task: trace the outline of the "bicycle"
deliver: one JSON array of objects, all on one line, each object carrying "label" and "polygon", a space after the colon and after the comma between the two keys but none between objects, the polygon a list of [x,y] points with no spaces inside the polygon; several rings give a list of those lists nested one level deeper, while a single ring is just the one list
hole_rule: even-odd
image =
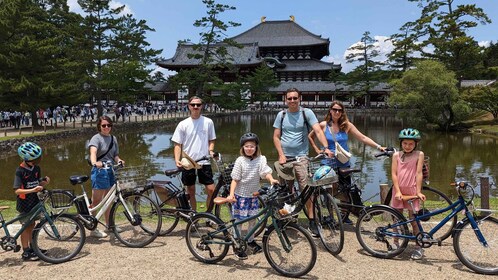
[{"label": "bicycle", "polygon": [[[45,200],[51,196],[51,191],[43,190],[38,195],[40,202],[27,214],[20,215],[9,221],[5,221],[1,212],[2,211],[9,208],[8,206],[0,206],[0,222],[2,229],[4,230],[5,236],[1,238],[1,246],[3,250],[16,252],[20,251],[21,246],[17,244],[17,240],[27,227],[36,221],[38,217],[42,217],[41,221],[36,225],[33,231],[31,246],[36,255],[42,260],[46,262],[56,264],[68,261],[74,257],[81,251],[86,239],[85,231],[80,221],[72,215],[64,213],[57,215],[52,215],[45,209]],[[28,221],[24,223],[18,232],[12,236],[8,230],[8,226],[28,217]],[[52,234],[44,234],[47,230]],[[46,227],[45,231],[41,229]]]},{"label": "bicycle", "polygon": [[[446,208],[452,204],[452,202],[450,198],[442,192],[429,186],[428,167],[427,161],[424,165],[428,172],[423,171],[424,175],[422,188],[422,192],[426,196],[426,200],[422,202],[421,206],[422,206],[421,212],[434,212],[440,209]],[[455,214],[452,219],[447,222],[444,227],[437,231],[436,235],[432,237],[443,241],[449,237],[450,237],[453,229],[456,225],[458,221],[457,215]],[[435,219],[440,220],[449,213],[443,212],[436,217],[427,218],[420,221],[424,228],[433,228]],[[375,154],[375,158],[386,155],[391,158],[396,150],[393,148],[389,148],[386,152]],[[392,185],[387,194],[383,203],[385,205],[390,205],[392,197],[393,186]]]},{"label": "bicycle", "polygon": [[[384,205],[368,206],[358,220],[356,228],[356,236],[364,250],[375,257],[384,258],[392,258],[402,253],[406,248],[409,240],[413,240],[422,248],[428,248],[435,244],[441,245],[441,241],[432,236],[458,213],[463,212],[466,216],[455,227],[452,232],[454,250],[459,260],[470,269],[478,273],[494,275],[498,274],[498,227],[498,219],[491,216],[497,210],[477,209],[473,205],[474,189],[467,182],[461,181],[450,185],[457,187],[458,199],[446,208],[427,213],[415,213],[414,217],[407,220],[402,214],[392,207]],[[449,214],[433,228],[429,231],[424,231],[421,221],[440,214],[451,209]],[[410,233],[407,225],[415,221],[420,232],[415,236]],[[413,196],[404,196],[403,199],[407,201],[414,212],[413,201],[419,197]],[[468,194],[469,200],[463,197]],[[478,212],[485,213],[478,216]]]},{"label": "bicycle", "polygon": [[[99,223],[112,230],[117,239],[126,246],[136,248],[143,247],[153,242],[158,235],[161,228],[162,221],[155,213],[159,213],[160,209],[152,199],[142,194],[144,186],[133,188],[126,188],[121,182],[120,177],[124,174],[119,174],[120,176],[116,176],[116,182],[98,205],[96,205],[92,208],[87,194],[83,185],[90,177],[86,175],[76,175],[70,176],[70,184],[75,185],[80,184],[83,194],[75,196],[71,191],[64,190],[60,190],[57,199],[66,201],[67,207],[75,206],[77,212],[76,216],[88,230],[92,230],[96,229]],[[122,164],[113,165],[112,162],[103,162],[103,168],[109,168],[114,173],[123,168]],[[111,207],[108,227],[99,220],[105,213]],[[100,209],[95,216],[90,213]]]},{"label": "bicycle", "polygon": [[[251,235],[265,222],[271,217],[272,221],[264,233],[262,244],[265,257],[270,265],[279,273],[288,277],[299,277],[308,273],[315,266],[317,255],[316,247],[309,233],[303,228],[290,219],[291,215],[282,216],[279,211],[282,207],[282,191],[287,186],[275,186],[263,187],[254,195],[265,195],[265,207],[256,215],[239,221],[233,219],[226,223],[211,213],[196,213],[187,224],[186,233],[186,241],[189,251],[201,262],[212,264],[223,260],[227,254],[231,245],[236,253],[247,248],[247,243]],[[244,235],[239,231],[238,226],[262,216],[253,228]],[[215,199],[215,203],[225,203],[226,199]]]},{"label": "bicycle", "polygon": [[[181,172],[185,169],[181,168],[176,168],[163,171],[165,175],[170,178],[176,178],[180,185],[177,185],[171,181],[165,181],[151,180],[150,184],[146,185],[142,193],[143,194],[154,199],[159,206],[162,219],[162,227],[159,235],[163,236],[169,234],[174,230],[181,219],[187,222],[196,212],[192,208],[189,201],[189,196],[181,180]],[[226,197],[229,195],[231,179],[230,173],[233,167],[233,163],[226,165],[223,163],[221,154],[215,153],[213,160],[220,174],[210,202],[208,202],[206,212],[211,212],[214,210],[215,215],[221,219],[231,218],[230,204],[218,205],[213,203],[214,198],[219,196]],[[258,229],[255,235],[259,235],[264,229],[264,225]],[[204,160],[211,159],[208,157],[204,157],[196,161],[198,162]],[[161,200],[159,193],[165,194],[165,198]]]},{"label": "bicycle", "polygon": [[[340,201],[336,205],[341,209],[343,217],[349,217],[351,213],[358,218],[362,213],[365,207],[365,202],[370,200],[371,198],[364,200],[361,195],[362,193],[357,184],[358,179],[352,179],[353,173],[358,173],[363,170],[356,168],[338,168],[337,173],[347,180],[340,180],[336,192],[334,192],[334,198]],[[442,192],[429,186],[427,177],[425,177],[422,191],[427,199],[424,204],[423,211],[433,212],[438,209],[442,209],[452,204],[452,201]],[[438,231],[437,236],[441,241],[447,239],[451,234],[452,228],[457,224],[457,216],[455,215],[451,221],[446,224],[444,230]],[[374,155],[376,157],[391,157],[397,150],[391,147],[386,149],[385,151]],[[390,205],[392,194],[392,185],[383,202],[384,205]],[[432,221],[421,221],[425,228],[432,226]]]},{"label": "bicycle", "polygon": [[[312,158],[305,156],[300,156],[288,159],[287,162],[302,161],[308,161],[308,175],[309,179],[307,185],[299,194],[299,190],[287,188],[290,197],[287,202],[288,205],[296,206],[298,210],[302,209],[308,220],[311,220],[308,213],[309,209],[306,209],[306,202],[310,199],[312,200],[313,216],[318,229],[318,235],[326,250],[333,255],[337,255],[342,251],[344,244],[344,229],[340,211],[334,199],[330,193],[330,189],[333,183],[337,182],[337,176],[329,177],[314,176],[318,174],[330,172],[330,166],[316,165],[313,164],[321,160],[325,157],[322,153]],[[293,211],[298,214],[301,211]]]}]

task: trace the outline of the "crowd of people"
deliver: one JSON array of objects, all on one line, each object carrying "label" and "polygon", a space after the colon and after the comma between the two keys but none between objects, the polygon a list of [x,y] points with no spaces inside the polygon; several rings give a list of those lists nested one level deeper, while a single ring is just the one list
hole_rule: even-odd
[{"label": "crowd of people", "polygon": [[[324,120],[319,122],[313,111],[300,105],[301,95],[299,89],[291,88],[285,94],[287,108],[278,113],[273,124],[273,142],[278,155],[278,160],[274,166],[279,178],[272,178],[273,169],[269,165],[259,146],[259,137],[251,132],[244,133],[240,139],[240,156],[235,162],[231,176],[232,180],[228,200],[232,202],[232,213],[235,219],[240,220],[256,214],[259,208],[258,200],[251,195],[259,189],[260,179],[265,179],[272,184],[279,183],[294,187],[294,179],[301,190],[307,185],[308,161],[287,161],[292,158],[307,156],[311,146],[316,153],[324,153],[328,159],[322,163],[333,167],[331,171],[350,166],[349,161],[339,161],[336,157],[336,142],[348,152],[349,135],[369,146],[381,150],[387,149],[360,132],[348,118],[346,109],[342,103],[337,101],[332,102]],[[206,187],[209,203],[214,191],[213,172],[209,160],[203,159],[207,155],[213,156],[217,137],[212,119],[202,115],[205,104],[200,97],[194,96],[188,100],[187,107],[191,115],[178,123],[171,139],[174,144],[174,159],[177,167],[183,168],[181,180],[189,195],[192,209],[196,210],[195,184],[197,180]],[[417,144],[421,137],[417,129],[405,129],[400,132],[399,139],[402,150],[394,154],[392,161],[393,195],[392,206],[400,211],[408,208],[402,200],[403,195],[417,195],[422,201],[426,197],[421,193],[424,152],[416,151]],[[91,139],[87,148],[90,156],[92,188],[92,203],[97,205],[115,183],[115,179],[109,171],[103,167],[104,160],[124,164],[124,160],[120,158],[118,141],[112,134],[113,120],[106,114],[97,119],[97,132]],[[19,147],[18,152],[23,161],[16,172],[14,187],[17,196],[18,212],[23,213],[29,211],[37,199],[35,193],[42,190],[49,181],[48,177],[41,178],[39,167],[42,151],[38,145],[28,142]],[[21,236],[24,252],[21,257],[25,260],[31,260],[35,258],[30,247],[30,236]],[[313,217],[311,201],[307,201],[309,229],[313,236],[318,236],[318,229]],[[91,106],[73,107],[68,109],[92,119],[95,115]],[[252,237],[247,244],[253,253],[260,253],[261,247]],[[122,115],[121,110],[128,112],[138,112],[130,105],[115,110],[116,117]],[[99,238],[108,236],[105,231],[95,230],[90,235]],[[423,255],[423,249],[417,248],[411,258],[420,259]],[[151,110],[138,107],[138,111],[144,113],[156,112],[153,105]],[[241,259],[247,259],[247,253],[242,251],[235,254]],[[65,111],[66,107],[58,107],[53,112]],[[165,108],[157,106],[157,113]],[[338,178],[343,181],[351,178]],[[108,213],[105,218],[108,226]],[[62,118],[68,114],[61,113]],[[349,221],[346,215],[344,222]]]}]

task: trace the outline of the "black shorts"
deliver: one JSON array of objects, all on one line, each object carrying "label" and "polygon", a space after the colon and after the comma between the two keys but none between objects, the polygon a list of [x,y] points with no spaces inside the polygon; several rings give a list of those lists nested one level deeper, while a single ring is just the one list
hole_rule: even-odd
[{"label": "black shorts", "polygon": [[211,165],[202,165],[202,169],[196,169],[186,170],[182,172],[182,183],[187,186],[190,186],[195,185],[196,177],[196,172],[197,170],[197,175],[199,179],[199,183],[206,185],[214,184],[212,169],[211,170]]}]

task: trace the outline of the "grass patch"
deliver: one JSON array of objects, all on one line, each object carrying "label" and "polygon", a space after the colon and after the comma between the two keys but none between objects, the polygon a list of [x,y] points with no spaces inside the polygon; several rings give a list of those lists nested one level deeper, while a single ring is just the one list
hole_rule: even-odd
[{"label": "grass patch", "polygon": [[16,201],[4,200],[0,200],[0,206],[8,206],[11,208],[2,211],[1,213],[4,218],[4,220],[10,220],[17,216],[18,214],[18,212],[16,210]]}]

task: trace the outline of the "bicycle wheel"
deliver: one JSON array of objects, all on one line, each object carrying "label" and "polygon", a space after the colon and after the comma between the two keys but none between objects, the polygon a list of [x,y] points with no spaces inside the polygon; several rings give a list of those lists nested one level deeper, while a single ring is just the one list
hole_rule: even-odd
[{"label": "bicycle wheel", "polygon": [[187,247],[194,257],[202,262],[212,264],[221,261],[227,254],[231,243],[228,231],[226,229],[216,232],[220,227],[224,225],[223,221],[209,213],[197,213],[188,223],[186,229],[186,238]]},{"label": "bicycle wheel", "polygon": [[[423,186],[422,193],[426,196],[426,200],[424,203],[424,208],[430,212],[433,212],[438,209],[442,209],[452,204],[452,201],[445,194],[438,190],[428,186]],[[432,237],[434,239],[438,239],[442,241],[446,239],[451,236],[453,229],[458,222],[457,215],[456,215],[439,229]],[[452,209],[451,209],[435,216],[431,216],[429,220],[425,221],[420,221],[423,228],[425,232],[429,232],[442,220],[446,217],[451,213]],[[388,193],[384,204],[389,205],[391,200],[392,194],[392,186]]]},{"label": "bicycle wheel", "polygon": [[314,215],[319,231],[320,238],[325,248],[333,255],[338,255],[342,251],[344,243],[344,229],[342,224],[340,211],[332,196],[324,191],[321,191],[319,196],[315,197],[314,210]]},{"label": "bicycle wheel", "polygon": [[[51,215],[58,215],[62,213],[78,214],[76,206],[72,203],[70,207],[58,208],[54,208],[53,205],[58,205],[57,201],[58,202],[70,202],[74,200],[74,195],[68,191],[64,190],[51,190],[51,195],[46,198],[44,203],[46,211]],[[50,226],[47,222],[43,228],[46,234],[54,238],[52,230],[51,231]]]},{"label": "bicycle wheel", "polygon": [[392,225],[397,223],[406,221],[403,215],[396,210],[390,207],[382,205],[374,205],[376,206],[366,207],[363,213],[358,219],[356,227],[356,235],[359,242],[363,249],[375,257],[384,258],[392,258],[400,254],[406,249],[409,239],[401,237],[394,237],[392,236],[397,234],[406,236],[410,235],[407,224],[394,227]]},{"label": "bicycle wheel", "polygon": [[[282,224],[276,229],[273,225],[268,228],[263,238],[263,249],[267,260],[274,269],[281,274],[287,277],[299,277],[308,273],[315,266],[317,255],[317,250],[312,238],[308,231],[294,223]],[[279,236],[279,230],[281,233],[281,239]]]},{"label": "bicycle wheel", "polygon": [[[226,222],[231,221],[232,217],[231,213],[232,205],[231,203],[226,203],[219,205],[215,205],[215,216],[219,218],[223,221]],[[254,235],[255,237],[260,235],[264,230],[266,228],[267,222],[268,221],[264,221],[261,225],[256,231]],[[260,197],[258,197],[259,204],[259,208],[260,210],[264,208],[265,204],[264,200]],[[262,218],[262,216],[261,216],[256,219],[256,223],[258,223]]]},{"label": "bicycle wheel", "polygon": [[486,248],[477,238],[477,232],[473,229],[469,220],[467,219],[455,229],[453,244],[455,252],[461,262],[466,266],[477,273],[483,274],[498,275],[498,220],[492,217],[479,217],[476,220],[480,232],[487,242]]},{"label": "bicycle wheel", "polygon": [[[62,214],[53,217],[53,222],[51,225],[48,220],[44,219],[35,227],[33,233],[32,248],[39,258],[49,263],[53,263],[55,264],[65,262],[71,259],[81,251],[86,239],[85,231],[81,222],[72,215],[66,214]],[[45,227],[52,235],[47,234]],[[48,223],[48,227],[44,226]]]},{"label": "bicycle wheel", "polygon": [[157,205],[160,205],[160,213],[162,221],[161,225],[161,229],[158,236],[164,236],[172,232],[177,225],[179,221],[179,217],[175,214],[177,214],[176,206],[177,207],[176,197],[172,196],[168,196],[164,202],[160,202],[159,195],[152,189],[147,189],[143,194],[147,196],[153,200]]},{"label": "bicycle wheel", "polygon": [[161,228],[162,218],[156,213],[160,213],[160,209],[149,197],[139,194],[127,194],[123,196],[123,201],[119,200],[116,201],[113,206],[110,213],[110,227],[113,231],[117,239],[125,245],[129,247],[139,248],[147,245],[154,241],[158,234]]}]

